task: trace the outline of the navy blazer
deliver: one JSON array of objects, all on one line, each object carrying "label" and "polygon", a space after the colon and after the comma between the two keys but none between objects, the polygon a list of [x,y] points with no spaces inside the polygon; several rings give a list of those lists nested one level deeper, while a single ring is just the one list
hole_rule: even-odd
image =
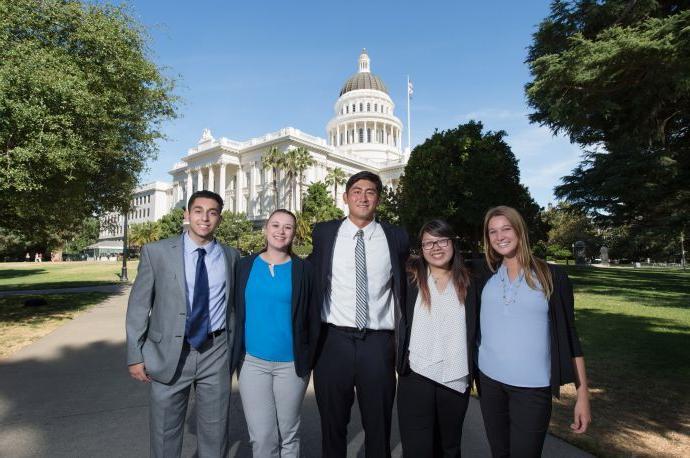
[{"label": "navy blazer", "polygon": [[[292,326],[294,362],[296,374],[301,377],[307,376],[313,367],[314,356],[320,325],[320,312],[318,307],[311,303],[313,279],[313,272],[310,263],[292,254],[291,276],[292,280],[292,291],[291,295],[292,311]],[[235,341],[232,361],[239,371],[246,352],[245,341],[245,328],[246,312],[245,291],[252,267],[258,254],[243,257],[239,262],[237,270],[235,294],[236,314],[236,324]]]},{"label": "navy blazer", "polygon": [[[312,233],[313,250],[307,259],[312,263],[315,272],[314,285],[314,301],[320,310],[323,305],[325,299],[330,297],[333,257],[335,246],[335,241],[340,227],[344,219],[339,219],[316,224]],[[398,330],[402,307],[404,303],[406,284],[405,264],[409,253],[409,238],[404,229],[384,222],[379,222],[386,236],[392,269],[393,288],[395,307],[395,315],[396,331]]]},{"label": "navy blazer", "polygon": [[[576,382],[573,358],[583,356],[580,341],[575,327],[574,306],[574,297],[571,283],[563,268],[552,264],[548,264],[553,281],[554,289],[549,301],[549,318],[551,363],[550,378],[552,396],[559,397],[561,385]],[[482,290],[490,278],[494,275],[485,260],[475,260],[473,264],[476,283],[472,297],[467,299],[475,301],[477,317],[480,317]],[[481,335],[478,318],[477,323],[477,347],[481,339]]]},{"label": "navy blazer", "polygon": [[[406,302],[403,311],[403,320],[404,326],[398,338],[398,346],[400,350],[398,353],[396,365],[399,375],[405,375],[410,373],[409,360],[409,347],[415,307],[416,302],[419,291],[418,286],[408,277]],[[476,345],[475,344],[476,340],[477,320],[476,301],[468,298],[475,295],[473,282],[471,279],[467,292],[465,302],[466,342],[468,367],[469,371],[468,380],[468,386],[471,387],[475,376]],[[452,283],[448,283],[448,287],[453,287]]]}]

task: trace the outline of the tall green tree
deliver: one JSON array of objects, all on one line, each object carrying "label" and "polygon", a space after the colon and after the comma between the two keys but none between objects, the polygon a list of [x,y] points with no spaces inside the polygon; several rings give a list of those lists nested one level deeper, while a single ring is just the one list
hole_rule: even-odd
[{"label": "tall green tree", "polygon": [[327,186],[333,186],[333,198],[334,202],[337,202],[338,190],[338,186],[347,183],[348,176],[342,168],[338,167],[329,168],[326,176],[324,180]]},{"label": "tall green tree", "polygon": [[378,207],[376,213],[377,219],[393,224],[399,224],[400,220],[399,209],[399,205],[400,188],[395,188],[388,186],[384,186]]},{"label": "tall green tree", "polygon": [[128,244],[131,247],[141,247],[149,243],[156,241],[160,239],[160,225],[156,222],[149,221],[141,223],[129,225]]},{"label": "tall green tree", "polygon": [[222,221],[215,233],[216,238],[222,243],[235,247],[239,246],[242,235],[252,232],[253,228],[252,222],[248,220],[245,213],[237,213],[227,210],[222,212]]},{"label": "tall green tree", "polygon": [[263,155],[261,160],[262,166],[265,170],[272,170],[272,184],[275,208],[280,208],[280,203],[278,187],[278,181],[280,170],[283,170],[285,159],[285,154],[279,150],[276,146],[270,148],[268,152]]},{"label": "tall green tree", "polygon": [[299,191],[301,194],[302,184],[301,185],[303,172],[314,163],[309,152],[303,147],[288,149],[284,154],[283,167],[286,174],[288,185],[288,207],[290,210],[294,210],[296,205],[295,190],[296,179],[299,178],[300,183],[299,187]]},{"label": "tall green tree", "polygon": [[174,208],[167,214],[162,217],[158,222],[160,229],[160,238],[163,239],[173,237],[181,234],[183,230],[184,218],[184,210],[180,208]]},{"label": "tall green tree", "polygon": [[645,231],[656,228],[662,232],[687,228],[690,209],[690,35],[690,4],[685,1],[578,0],[566,1],[552,1],[551,14],[539,25],[527,59],[533,79],[526,87],[528,102],[535,111],[529,116],[532,121],[548,126],[555,132],[562,132],[587,149],[582,162],[556,189],[556,194],[609,225],[630,225],[633,230]]},{"label": "tall green tree", "polygon": [[37,240],[60,246],[78,229],[84,218],[125,206],[147,161],[155,157],[156,141],[162,137],[160,122],[175,116],[175,97],[172,93],[173,81],[164,75],[149,57],[145,29],[122,7],[72,0],[0,0],[0,226],[9,229],[21,229]]},{"label": "tall green tree", "polygon": [[304,172],[310,167],[315,164],[315,161],[307,149],[303,147],[300,147],[295,150],[295,167],[297,171],[298,178],[299,184],[299,190],[300,202],[303,202],[304,195],[303,193],[304,177]]},{"label": "tall green tree", "polygon": [[543,237],[543,224],[538,217],[539,209],[526,187],[521,184],[517,160],[510,148],[504,140],[505,132],[483,132],[482,122],[471,121],[452,129],[436,133],[413,150],[401,180],[401,190],[399,198],[399,210],[400,220],[410,233],[416,234],[425,221],[435,217],[444,218],[452,224],[460,236],[464,238],[473,252],[477,253],[482,236],[483,215],[491,207],[498,205],[509,205],[519,210],[528,222],[534,242]]},{"label": "tall green tree", "polygon": [[549,253],[557,259],[572,258],[572,245],[579,240],[585,242],[588,256],[597,257],[601,246],[604,242],[598,233],[600,232],[585,212],[566,203],[561,203],[541,213],[548,227],[547,238],[547,248]]},{"label": "tall green tree", "polygon": [[343,211],[336,207],[328,191],[326,184],[322,182],[314,182],[308,187],[303,204],[303,210],[301,214],[308,223],[313,226],[315,223],[344,217]]},{"label": "tall green tree", "polygon": [[86,249],[90,245],[96,243],[99,237],[100,223],[99,218],[89,217],[82,222],[80,230],[72,237],[66,241],[64,251],[68,253],[74,253],[72,254],[80,253]]}]

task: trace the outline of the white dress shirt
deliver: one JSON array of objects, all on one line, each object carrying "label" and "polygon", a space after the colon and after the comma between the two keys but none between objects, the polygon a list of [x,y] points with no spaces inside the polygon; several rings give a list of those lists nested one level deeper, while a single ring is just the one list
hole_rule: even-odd
[{"label": "white dress shirt", "polygon": [[428,281],[431,303],[431,308],[422,305],[422,296],[419,292],[415,305],[409,348],[410,368],[415,372],[447,387],[459,392],[465,392],[468,386],[468,368],[466,334],[466,325],[465,306],[459,300],[452,282],[449,282],[443,292],[439,292],[433,279],[430,275]]},{"label": "white dress shirt", "polygon": [[[392,267],[387,239],[382,227],[375,220],[362,228],[366,257],[368,288],[368,315],[367,328],[377,330],[394,330],[394,305]],[[355,327],[356,303],[356,275],[355,260],[356,234],[359,228],[347,217],[340,226],[335,242],[332,265],[330,300],[326,298],[322,313],[322,321],[338,326]]]},{"label": "white dress shirt", "polygon": [[226,300],[226,262],[222,248],[216,240],[199,247],[189,236],[186,231],[183,237],[185,278],[186,282],[188,310],[191,314],[196,276],[196,267],[199,256],[197,249],[202,248],[206,249],[205,261],[209,284],[209,311],[210,331],[216,331],[226,328]]}]

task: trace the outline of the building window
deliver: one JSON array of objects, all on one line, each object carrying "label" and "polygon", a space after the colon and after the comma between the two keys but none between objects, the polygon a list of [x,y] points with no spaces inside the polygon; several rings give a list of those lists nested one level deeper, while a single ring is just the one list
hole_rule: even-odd
[{"label": "building window", "polygon": [[356,106],[353,102],[352,107],[352,112],[355,113],[356,111]]},{"label": "building window", "polygon": [[364,129],[360,128],[359,131],[359,143],[363,143],[364,141]]},{"label": "building window", "polygon": [[338,144],[342,144],[343,142],[343,133],[340,133],[340,143]]},{"label": "building window", "polygon": [[246,171],[245,176],[245,183],[247,187],[250,186],[251,171]]},{"label": "building window", "polygon": [[362,112],[363,112],[363,103],[360,103],[359,106],[359,111]]},{"label": "building window", "polygon": [[374,106],[374,111],[377,112],[378,112],[378,104],[375,103]]},{"label": "building window", "polygon": [[372,141],[371,129],[369,127],[367,130],[367,142],[369,143],[373,142]]},{"label": "building window", "polygon": [[345,108],[345,112],[349,114],[349,106],[346,106]]},{"label": "building window", "polygon": [[367,112],[368,112],[372,111],[370,110],[371,106],[370,108],[370,103],[367,103]]}]

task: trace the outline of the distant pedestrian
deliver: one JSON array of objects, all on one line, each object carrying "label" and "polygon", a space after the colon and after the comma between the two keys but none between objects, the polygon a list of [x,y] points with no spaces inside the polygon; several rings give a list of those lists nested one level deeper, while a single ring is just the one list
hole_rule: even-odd
[{"label": "distant pedestrian", "polygon": [[25,257],[25,262],[30,262],[31,258],[30,253],[28,252],[26,252]]}]

